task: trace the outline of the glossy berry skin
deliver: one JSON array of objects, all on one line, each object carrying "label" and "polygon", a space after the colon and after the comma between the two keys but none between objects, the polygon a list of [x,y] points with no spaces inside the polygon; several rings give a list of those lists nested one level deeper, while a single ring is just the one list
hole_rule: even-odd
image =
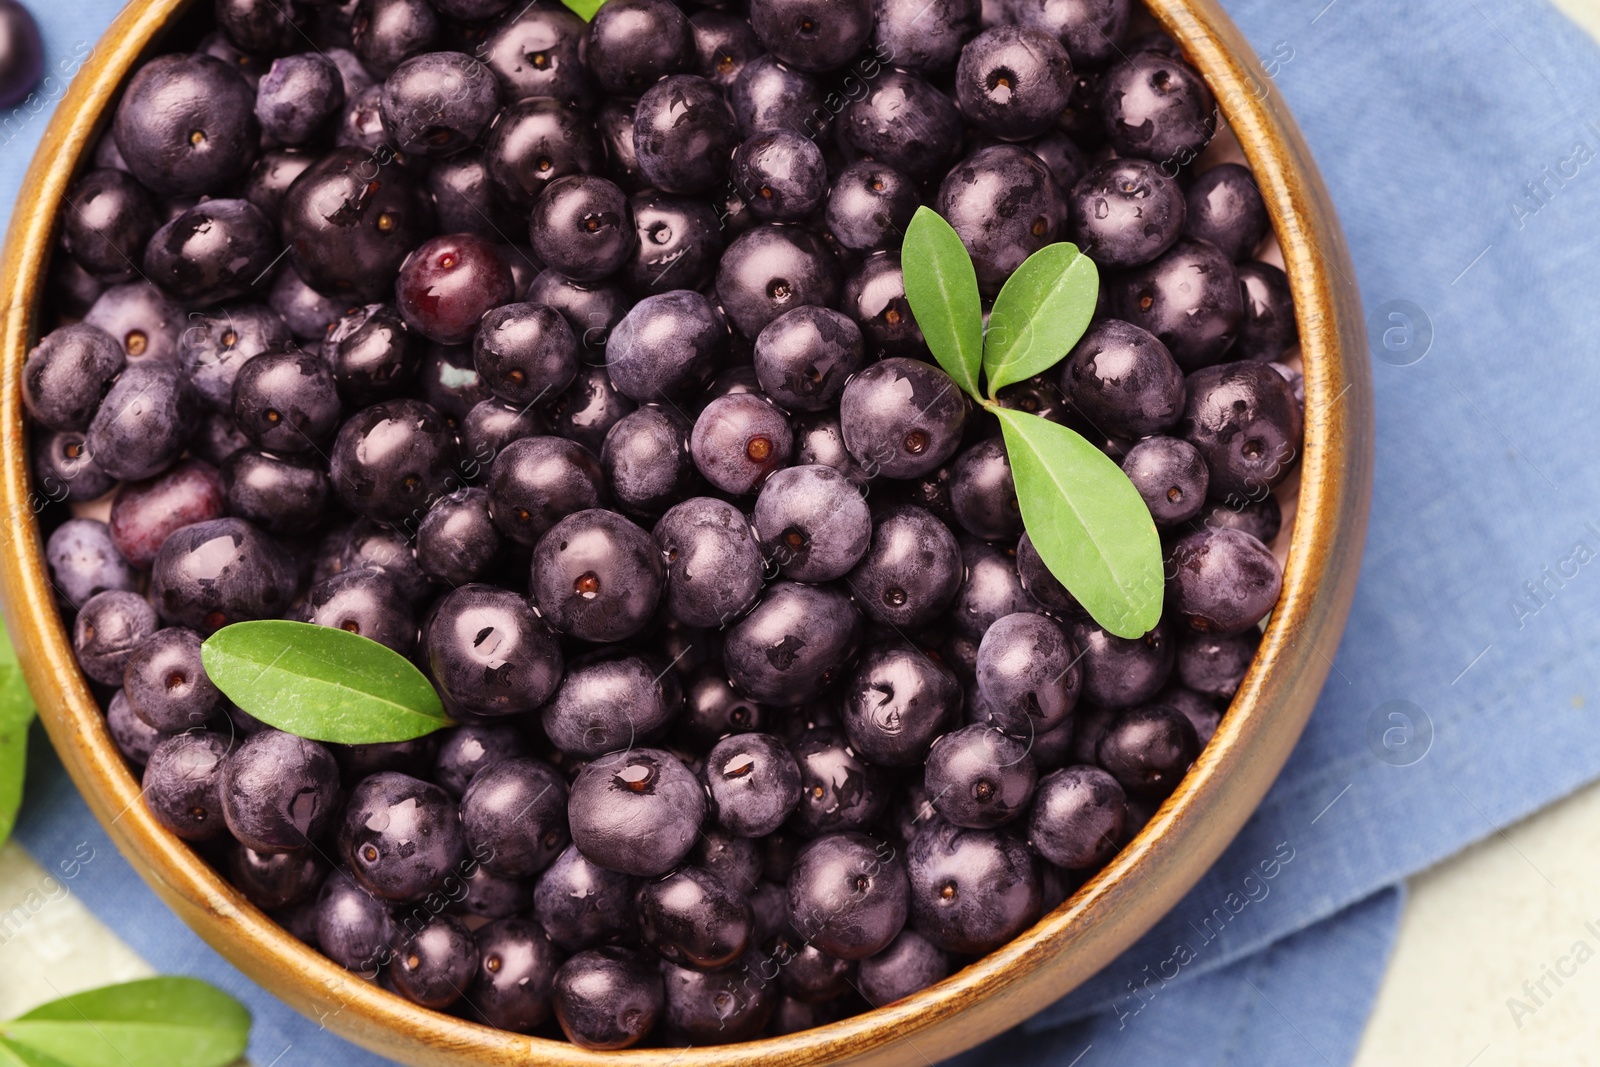
[{"label": "glossy berry skin", "polygon": [[1181,415],[1186,394],[1183,374],[1164,344],[1148,331],[1117,319],[1105,319],[1091,326],[1075,347],[1061,370],[1060,387],[1089,421],[1103,433],[1113,437],[1142,437],[1174,426]]},{"label": "glossy berry skin", "polygon": [[609,10],[598,11],[589,26],[586,54],[589,68],[602,89],[609,93],[624,96],[638,96],[664,76],[677,74],[694,68],[696,56],[692,30],[687,19],[671,0],[623,0]]},{"label": "glossy berry skin", "polygon": [[925,769],[925,788],[933,808],[947,820],[958,826],[988,830],[1013,821],[1026,810],[1037,781],[1037,768],[1031,753],[1031,739],[1017,739],[987,725],[974,723],[937,738],[928,754]]},{"label": "glossy berry skin", "polygon": [[156,632],[159,626],[155,612],[144,598],[133,592],[121,590],[108,590],[96,594],[81,606],[73,626],[73,647],[79,665],[91,679],[107,685],[115,685],[122,681],[126,663],[137,646]]},{"label": "glossy berry skin", "polygon": [[985,439],[962,453],[953,463],[950,489],[952,510],[961,526],[971,535],[990,541],[1008,541],[1023,533],[1023,523],[1009,460],[1003,440],[998,436]]},{"label": "glossy berry skin", "polygon": [[603,158],[601,144],[588,115],[553,98],[538,97],[521,100],[503,109],[494,122],[485,141],[485,158],[488,175],[508,207],[519,212],[530,211],[545,186],[564,176],[595,171]]},{"label": "glossy berry skin", "polygon": [[560,688],[539,713],[546,737],[562,752],[590,759],[657,738],[682,706],[682,692],[675,675],[653,656],[600,652],[570,663]]},{"label": "glossy berry skin", "polygon": [[693,1045],[747,1041],[760,1035],[772,1016],[778,996],[777,984],[763,977],[764,957],[752,950],[739,962],[727,970],[716,972],[697,971],[664,962],[659,964],[665,990],[665,1001],[660,1025],[668,1042]]},{"label": "glossy berry skin", "polygon": [[206,674],[201,661],[201,638],[195,631],[182,627],[169,627],[154,632],[134,646],[123,670],[123,695],[129,710],[153,729],[166,733],[174,733],[200,726],[223,710],[224,698]]},{"label": "glossy berry skin", "polygon": [[987,705],[991,723],[1005,733],[1025,739],[1049,731],[1064,722],[1076,706],[1083,683],[1078,646],[1059,624],[1042,615],[1019,611],[996,620],[981,637],[976,664],[977,683]]},{"label": "glossy berry skin", "polygon": [[529,228],[532,249],[549,267],[578,282],[593,282],[613,274],[632,258],[638,240],[628,195],[610,180],[594,175],[572,175],[551,181],[535,205]]},{"label": "glossy berry skin", "polygon": [[1216,127],[1215,101],[1203,79],[1180,58],[1154,50],[1132,54],[1108,69],[1101,80],[1101,108],[1108,140],[1119,155],[1145,158],[1165,165],[1169,174],[1194,159],[1209,141]]},{"label": "glossy berry skin", "polygon": [[825,582],[842,577],[863,557],[870,542],[873,527],[869,510],[857,487],[833,468],[820,465],[789,467],[774,473],[762,486],[752,514],[752,524],[764,554],[772,560],[783,577],[802,582]]},{"label": "glossy berry skin", "polygon": [[556,631],[587,641],[604,642],[620,641],[637,633],[648,623],[660,598],[666,574],[654,540],[644,530],[615,512],[599,508],[580,511],[561,520],[542,537],[534,551],[531,595],[542,615]]},{"label": "glossy berry skin", "polygon": [[158,744],[151,753],[142,776],[142,799],[156,820],[183,840],[194,843],[213,841],[226,836],[229,832],[222,815],[221,788],[222,769],[228,752],[228,739],[210,731],[192,730],[171,737]]},{"label": "glossy berry skin", "polygon": [[96,463],[87,446],[85,434],[77,431],[35,432],[31,448],[34,483],[47,497],[71,503],[96,499],[114,488],[117,482]]},{"label": "glossy berry skin", "polygon": [[424,573],[435,580],[451,586],[458,586],[477,581],[485,576],[501,556],[504,540],[490,516],[488,492],[480,488],[465,488],[441,498],[429,510],[417,528],[415,551],[416,561]]},{"label": "glossy berry skin", "polygon": [[368,71],[380,78],[385,77],[406,57],[429,50],[440,36],[441,28],[437,10],[425,0],[359,0],[349,27],[352,47]]},{"label": "glossy berry skin", "polygon": [[280,269],[267,299],[268,306],[284,320],[294,337],[304,342],[320,342],[326,338],[350,307],[350,297],[339,299],[325,295],[309,286],[301,277],[296,267],[291,263]]},{"label": "glossy berry skin", "polygon": [[1055,240],[1067,217],[1066,205],[1050,171],[1038,157],[1027,149],[1011,145],[996,145],[976,151],[954,167],[940,185],[936,208],[958,233],[973,260],[981,294],[994,297],[1003,283],[1029,255]]},{"label": "glossy berry skin", "polygon": [[340,428],[328,455],[334,494],[347,509],[378,522],[400,524],[409,519],[416,522],[435,498],[452,488],[457,457],[457,443],[443,417],[431,405],[409,398],[375,404],[351,415]]},{"label": "glossy berry skin", "polygon": [[[719,669],[711,668],[697,671],[686,678],[684,711],[675,725],[675,732],[682,740],[699,750],[725,737],[764,729],[772,715],[769,710],[737,693]],[[686,639],[692,641],[701,635],[684,627],[681,631]]]},{"label": "glossy berry skin", "polygon": [[98,407],[125,363],[124,351],[117,340],[100,328],[83,322],[58,328],[46,335],[28,355],[22,374],[22,396],[29,415],[39,423],[53,430],[86,430]]},{"label": "glossy berry skin", "polygon": [[849,0],[820,7],[795,0],[754,0],[750,9],[751,25],[763,45],[782,61],[806,72],[823,72],[837,69],[851,60],[871,36],[873,24],[871,0]]},{"label": "glossy berry skin", "polygon": [[782,411],[758,394],[739,393],[716,398],[705,407],[696,420],[690,439],[691,454],[700,473],[711,485],[726,494],[737,496],[755,492],[772,473],[788,464],[793,448],[792,430]]},{"label": "glossy berry skin", "polygon": [[408,657],[415,646],[417,626],[410,604],[387,573],[376,569],[356,568],[333,575],[314,584],[306,592],[302,609],[303,621],[344,630],[369,638]]},{"label": "glossy berry skin", "polygon": [[[715,84],[703,78],[678,73],[655,83],[642,95],[634,111],[634,142],[639,168],[651,185],[673,195],[692,195],[710,191],[725,176],[728,163],[739,140],[735,116]],[[672,7],[665,0],[651,0]]]},{"label": "glossy berry skin", "polygon": [[589,75],[581,60],[588,27],[581,18],[564,7],[534,7],[513,10],[513,16],[499,23],[477,49],[477,54],[499,80],[504,100],[521,100],[536,97],[549,97],[564,101],[586,100],[592,93]]},{"label": "glossy berry skin", "polygon": [[1178,677],[1186,689],[1205,696],[1228,699],[1233,696],[1252,663],[1261,635],[1252,629],[1238,635],[1226,636],[1203,634],[1189,636],[1179,642],[1176,665]]},{"label": "glossy berry skin", "polygon": [[951,611],[951,625],[958,634],[979,642],[996,621],[1007,615],[1034,611],[1033,601],[1022,589],[1015,561],[1007,553],[976,539],[965,537],[958,539],[966,576]]},{"label": "glossy berry skin", "polygon": [[392,924],[386,904],[341,871],[330,876],[324,884],[314,907],[315,925],[319,949],[342,966],[357,972],[374,973],[391,955]]},{"label": "glossy berry skin", "polygon": [[870,365],[848,382],[840,399],[840,418],[846,446],[857,463],[870,474],[900,479],[915,478],[930,473],[949,459],[960,445],[967,414],[965,396],[944,371],[918,360],[891,357]]},{"label": "glossy berry skin", "polygon": [[1161,687],[1170,675],[1176,649],[1169,625],[1164,621],[1141,638],[1125,639],[1111,634],[1086,619],[1072,625],[1073,639],[1082,651],[1083,695],[1087,702],[1098,707],[1120,709],[1149,700]]},{"label": "glossy berry skin", "polygon": [[905,929],[883,951],[860,961],[857,984],[862,996],[875,1007],[881,1007],[910,995],[947,977],[951,970],[950,960],[944,952],[913,930]]},{"label": "glossy berry skin", "polygon": [[251,735],[227,757],[221,776],[222,813],[233,836],[255,852],[268,854],[301,849],[321,838],[337,812],[339,793],[339,768],[324,745],[273,729],[265,729]]},{"label": "glossy berry skin", "polygon": [[654,962],[629,949],[612,946],[580,952],[563,964],[555,976],[552,997],[555,1016],[568,1040],[586,1049],[611,1050],[631,1047],[648,1035],[663,1012],[665,995],[661,974]]},{"label": "glossy berry skin", "polygon": [[964,576],[958,542],[947,526],[925,509],[905,504],[877,514],[868,551],[846,580],[860,610],[871,620],[900,628],[913,628],[931,623],[953,600]]},{"label": "glossy berry skin", "polygon": [[473,363],[486,386],[502,400],[520,406],[558,395],[570,385],[578,370],[578,342],[567,320],[555,309],[539,303],[508,303],[492,309],[481,318],[473,338]]},{"label": "glossy berry skin", "polygon": [[891,58],[896,66],[910,71],[943,72],[955,66],[964,44],[979,33],[983,4],[978,0],[938,0],[931,6],[911,0],[876,0],[873,6],[875,21],[872,39],[875,55]]},{"label": "glossy berry skin", "polygon": [[891,782],[885,769],[865,760],[855,752],[842,734],[832,729],[819,727],[807,731],[793,743],[792,750],[801,775],[801,802],[788,824],[798,833],[810,837],[866,828],[877,822],[888,809],[891,796]]},{"label": "glossy berry skin", "polygon": [[921,763],[935,739],[957,719],[962,700],[960,685],[952,671],[932,656],[900,639],[868,648],[843,689],[840,717],[853,749],[871,762],[884,766],[911,766]]},{"label": "glossy berry skin", "polygon": [[1006,141],[1026,140],[1044,133],[1052,127],[1058,113],[1066,106],[1073,87],[1072,66],[1066,50],[1056,38],[1042,30],[1025,26],[1001,25],[984,31],[963,47],[956,71],[955,92],[965,118],[981,130]]},{"label": "glossy berry skin", "polygon": [[1209,470],[1209,491],[1213,497],[1230,503],[1258,499],[1285,478],[1302,444],[1303,417],[1289,384],[1268,365],[1252,362],[1236,362],[1205,368],[1189,377],[1187,403],[1175,431],[1197,447]]},{"label": "glossy berry skin", "polygon": [[827,115],[827,109],[823,107],[824,91],[817,79],[784,63],[771,54],[763,54],[749,62],[728,90],[728,99],[736,117],[741,138],[748,138],[758,133],[781,129],[788,129],[806,136],[820,136],[828,128],[826,119],[819,125],[818,114]]},{"label": "glossy berry skin", "polygon": [[301,53],[275,59],[256,87],[255,114],[264,135],[280,145],[294,146],[306,144],[326,129],[345,104],[344,84],[337,66],[329,59],[317,53]]},{"label": "glossy berry skin", "polygon": [[355,876],[372,893],[388,901],[416,901],[437,888],[462,865],[466,855],[465,840],[452,798],[437,786],[395,771],[383,771],[361,780],[352,788],[338,832],[339,852]]},{"label": "glossy berry skin", "polygon": [[432,780],[458,799],[477,772],[502,760],[528,755],[527,747],[522,734],[513,726],[494,723],[466,723],[449,730],[440,743],[435,758]]},{"label": "glossy berry skin", "polygon": [[763,390],[781,406],[792,411],[822,411],[836,404],[848,378],[864,365],[865,359],[860,328],[844,314],[826,308],[803,307],[784,313],[763,328],[754,343],[754,364]]},{"label": "glossy berry skin", "polygon": [[284,550],[247,522],[236,518],[223,518],[186,526],[167,538],[152,565],[151,594],[165,622],[191,627],[205,634],[235,622],[279,616],[288,605],[294,586],[294,569]]},{"label": "glossy berry skin", "polygon": [[350,526],[345,536],[333,545],[337,554],[331,570],[374,569],[384,572],[408,601],[418,603],[436,591],[418,566],[404,532],[367,520],[359,520]]},{"label": "glossy berry skin", "polygon": [[489,871],[506,877],[523,878],[535,875],[549,866],[568,844],[565,820],[567,797],[566,783],[552,766],[535,759],[517,756],[492,763],[476,774],[460,799],[460,819],[469,850]]},{"label": "glossy berry skin", "polygon": [[984,954],[1009,941],[1035,920],[1042,905],[1042,888],[1037,863],[1021,839],[1006,830],[978,830],[959,827],[940,817],[918,832],[908,845],[905,861],[910,883],[910,925],[933,945],[951,953]]},{"label": "glossy berry skin", "polygon": [[347,313],[329,334],[321,349],[322,358],[329,366],[342,398],[351,405],[366,405],[393,398],[403,391],[415,377],[423,357],[424,339],[408,327],[395,308],[386,304],[370,304]]},{"label": "glossy berry skin", "polygon": [[1209,505],[1191,522],[1191,529],[1222,528],[1234,528],[1250,534],[1270,546],[1281,530],[1282,520],[1281,507],[1273,495],[1265,495],[1256,500],[1232,500]]},{"label": "glossy berry skin", "polygon": [[127,171],[107,168],[89,171],[76,181],[69,192],[66,207],[62,214],[62,244],[75,261],[93,276],[109,279],[123,279],[131,276],[147,242],[159,224],[152,196]]},{"label": "glossy berry skin", "polygon": [[699,199],[674,196],[650,190],[633,193],[630,202],[637,238],[632,255],[622,269],[622,276],[630,288],[647,296],[676,290],[701,288],[712,276],[723,248],[723,236],[716,210]]},{"label": "glossy berry skin", "polygon": [[688,496],[701,483],[687,444],[693,425],[674,408],[648,405],[622,418],[608,433],[600,457],[612,493],[622,511],[638,516],[656,516]]},{"label": "glossy berry skin", "polygon": [[409,253],[432,231],[432,208],[425,192],[401,167],[389,166],[371,176],[374,165],[362,152],[345,149],[328,154],[300,175],[285,194],[282,207],[282,237],[290,248],[288,258],[298,276],[318,291],[361,302],[383,299],[392,292],[396,274]]},{"label": "glossy berry skin", "polygon": [[820,149],[812,139],[792,130],[782,129],[757,133],[739,145],[732,155],[732,183],[754,217],[769,222],[800,221],[822,204],[828,189],[827,168]]},{"label": "glossy berry skin", "polygon": [[1157,259],[1126,274],[1110,290],[1111,313],[1156,335],[1185,370],[1192,371],[1219,362],[1233,343],[1243,312],[1242,292],[1232,263],[1214,246],[1184,237]]},{"label": "glossy berry skin", "polygon": [[483,482],[494,458],[514,441],[544,433],[546,428],[540,413],[530,405],[518,406],[490,397],[473,405],[459,422],[458,433],[463,455],[463,475],[473,482]]},{"label": "glossy berry skin", "polygon": [[801,801],[801,776],[792,754],[781,740],[769,734],[740,732],[718,742],[706,756],[704,773],[717,822],[724,830],[744,838],[759,838],[776,830]]},{"label": "glossy berry skin", "polygon": [[906,871],[890,846],[858,832],[828,834],[811,841],[798,855],[788,883],[789,916],[795,930],[812,945],[828,955],[847,960],[860,960],[885,949],[906,924],[908,908],[908,883]]},{"label": "glossy berry skin", "polygon": [[839,277],[836,259],[817,236],[805,229],[769,225],[752,227],[733,241],[723,255],[716,279],[716,292],[730,321],[743,336],[754,339],[769,323],[788,310],[807,305],[826,307],[836,303],[839,293]]},{"label": "glossy berry skin", "polygon": [[1090,870],[1100,867],[1116,853],[1121,845],[1128,816],[1128,796],[1115,778],[1099,767],[1078,765],[1063,768],[1045,776],[1039,783],[1035,801],[1028,818],[1028,840],[1033,849],[1050,862],[1067,870]]},{"label": "glossy berry skin", "polygon": [[696,291],[681,289],[644,297],[613,328],[606,346],[607,371],[616,388],[631,399],[643,403],[683,399],[705,386],[727,345],[728,329],[709,300]]},{"label": "glossy berry skin", "polygon": [[475,964],[471,986],[465,988],[464,1000],[470,1007],[470,1016],[498,1029],[530,1034],[550,1017],[552,986],[562,958],[536,923],[515,917],[497,919],[477,929],[473,935],[474,949],[466,954]]},{"label": "glossy berry skin", "polygon": [[535,709],[554,693],[564,668],[559,644],[528,600],[510,590],[472,583],[454,590],[439,601],[426,623],[424,645],[433,680],[448,704],[478,715],[499,716],[521,714]]},{"label": "glossy berry skin", "polygon": [[130,80],[117,109],[111,130],[128,169],[144,185],[160,196],[185,197],[213,194],[244,172],[254,159],[258,130],[254,115],[254,95],[249,84],[225,63],[206,54],[177,54],[158,56],[144,63]]},{"label": "glossy berry skin", "polygon": [[137,575],[116,549],[105,524],[96,519],[68,519],[51,533],[46,544],[46,558],[52,584],[60,598],[74,610],[98,593],[109,589],[134,590],[138,585]]},{"label": "glossy berry skin", "polygon": [[1186,536],[1172,549],[1168,564],[1170,604],[1189,630],[1223,636],[1241,634],[1257,624],[1275,605],[1282,588],[1282,570],[1269,549],[1250,534],[1232,528],[1206,529]]},{"label": "glossy berry skin", "polygon": [[843,248],[860,253],[895,247],[919,204],[916,188],[904,174],[869,158],[850,164],[838,176],[829,192],[825,216],[829,232]]},{"label": "glossy berry skin", "polygon": [[1147,263],[1166,251],[1184,233],[1188,213],[1183,191],[1174,178],[1151,161],[1135,158],[1112,159],[1097,165],[1070,187],[1069,206],[1070,232],[1083,253],[1105,268],[1125,268]]},{"label": "glossy berry skin", "polygon": [[416,1004],[435,1010],[443,1010],[460,1000],[464,989],[477,968],[478,952],[473,935],[461,921],[450,915],[434,916],[420,931],[400,936],[388,973],[398,992]]},{"label": "glossy berry skin", "polygon": [[196,405],[193,394],[177,369],[169,364],[147,361],[125,368],[107,392],[87,430],[87,445],[104,471],[122,480],[138,480],[154,476],[178,458],[188,438]]},{"label": "glossy berry skin", "polygon": [[832,411],[794,417],[793,424],[796,444],[795,457],[797,463],[804,465],[822,465],[831,467],[859,487],[864,486],[870,481],[869,476],[860,469],[845,447],[837,415]]},{"label": "glossy berry skin", "polygon": [[1244,291],[1243,313],[1232,355],[1243,360],[1276,360],[1299,341],[1292,294],[1287,276],[1280,268],[1260,261],[1249,261],[1239,265],[1236,272]]},{"label": "glossy berry skin", "polygon": [[[270,911],[278,911],[301,903],[317,891],[327,873],[328,867],[314,851],[306,850],[295,853],[261,853],[242,845],[235,845],[226,856],[226,871],[230,882],[258,907]],[[284,914],[277,919],[286,929],[300,937],[299,931]],[[315,917],[308,910],[307,922],[312,925],[313,936]]]},{"label": "glossy berry skin", "polygon": [[121,555],[132,565],[142,570],[150,568],[164,540],[178,529],[193,523],[221,518],[225,511],[222,482],[216,470],[202,461],[190,459],[181,461],[153,479],[122,484],[112,504],[109,525],[111,537]]},{"label": "glossy berry skin", "polygon": [[1130,449],[1120,465],[1139,492],[1157,525],[1169,527],[1192,519],[1204,504],[1209,475],[1204,459],[1194,445],[1180,438],[1155,436],[1140,441]]},{"label": "glossy berry skin", "polygon": [[0,107],[10,108],[24,101],[39,83],[43,72],[44,51],[38,27],[29,11],[19,2],[8,0],[0,8],[0,66],[5,74],[0,79]]},{"label": "glossy berry skin", "polygon": [[1131,797],[1161,797],[1170,793],[1199,753],[1200,745],[1193,726],[1185,715],[1170,707],[1151,704],[1126,709],[1113,720],[1097,744],[1097,760]]},{"label": "glossy berry skin", "polygon": [[381,102],[382,123],[394,146],[410,156],[448,156],[464,150],[477,141],[495,115],[499,105],[499,86],[490,69],[476,58],[459,52],[441,51],[420,54],[400,62],[384,81]]},{"label": "glossy berry skin", "polygon": [[637,899],[641,934],[645,943],[665,960],[683,967],[712,971],[727,967],[744,954],[752,939],[753,917],[744,896],[702,867],[686,866],[661,879],[648,882],[640,888]]},{"label": "glossy berry skin", "polygon": [[1206,170],[1196,178],[1185,195],[1188,209],[1184,232],[1187,236],[1211,243],[1236,262],[1249,257],[1269,231],[1269,221],[1261,194],[1248,168],[1235,163],[1224,163]]},{"label": "glossy berry skin", "polygon": [[600,867],[586,858],[575,845],[569,845],[535,883],[533,901],[533,915],[556,945],[567,951],[574,951],[617,940],[636,931],[636,913],[634,899],[636,880],[629,875]]},{"label": "glossy berry skin", "polygon": [[671,507],[652,530],[666,567],[665,606],[670,615],[688,626],[716,627],[738,617],[755,602],[763,586],[765,565],[760,548],[742,511],[727,502],[709,497],[695,497]]},{"label": "glossy berry skin", "polygon": [[579,443],[559,437],[539,436],[517,440],[506,446],[494,460],[487,483],[489,508],[495,525],[509,540],[531,546],[564,516],[599,505],[605,500],[604,475],[597,458]]},{"label": "glossy berry skin", "polygon": [[943,92],[917,76],[887,68],[870,82],[866,92],[846,105],[839,117],[841,142],[858,155],[875,159],[920,182],[938,177],[959,154],[963,137],[962,118],[954,103]]},{"label": "glossy berry skin", "polygon": [[129,362],[171,361],[178,351],[180,331],[187,318],[184,309],[155,284],[141,281],[108,286],[95,300],[84,317],[84,322],[99,327],[121,342]]},{"label": "glossy berry skin", "polygon": [[234,384],[240,369],[249,359],[268,351],[285,349],[292,345],[293,334],[281,316],[269,307],[257,304],[230,303],[204,313],[190,313],[187,326],[178,337],[178,360],[195,391],[206,404],[221,411],[231,411]]},{"label": "glossy berry skin", "polygon": [[409,327],[442,344],[461,344],[471,340],[484,313],[514,300],[515,288],[512,272],[498,246],[475,234],[456,234],[433,238],[423,243],[402,263],[395,289],[396,305]]},{"label": "glossy berry skin", "polygon": [[573,842],[588,860],[610,870],[637,876],[657,876],[674,868],[692,849],[706,814],[706,796],[696,776],[676,757],[661,749],[633,748],[604,756],[586,765],[572,785],[568,813]]},{"label": "glossy berry skin", "polygon": [[782,706],[795,706],[812,699],[842,677],[859,644],[862,627],[860,617],[847,595],[833,588],[784,581],[772,584],[756,607],[728,631],[724,652],[726,670],[735,687],[757,701]]},{"label": "glossy berry skin", "polygon": [[283,453],[302,453],[317,450],[339,425],[341,405],[335,380],[326,362],[315,355],[294,349],[261,353],[240,366],[234,385],[232,413],[239,429],[259,447]]}]

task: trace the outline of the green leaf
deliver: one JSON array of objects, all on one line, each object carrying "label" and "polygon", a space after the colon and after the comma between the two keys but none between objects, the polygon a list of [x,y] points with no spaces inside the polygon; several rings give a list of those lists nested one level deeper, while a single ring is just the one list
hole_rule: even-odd
[{"label": "green leaf", "polygon": [[0,626],[0,846],[8,839],[15,823],[23,796],[29,727],[35,716],[35,706],[24,680],[8,636]]},{"label": "green leaf", "polygon": [[213,683],[240,708],[271,726],[313,740],[350,744],[405,741],[452,725],[432,684],[408,659],[375,641],[340,629],[290,621],[268,620],[231,624],[211,636],[202,646],[203,664]]},{"label": "green leaf", "polygon": [[1095,309],[1099,283],[1096,265],[1073,244],[1064,242],[1046,246],[1029,257],[1006,281],[992,307],[984,343],[984,370],[991,397],[1001,388],[1039,374],[1065,357],[1087,329]]},{"label": "green leaf", "polygon": [[222,1067],[235,1061],[245,1050],[252,1018],[242,1004],[207,983],[190,978],[160,977],[113,985],[68,996],[46,1004],[0,1027],[0,1034],[24,1063],[43,1067],[53,1059],[68,1067]]},{"label": "green leaf", "polygon": [[586,21],[591,21],[606,0],[562,0],[563,4]]},{"label": "green leaf", "polygon": [[902,271],[907,300],[924,337],[938,364],[974,399],[982,400],[979,379],[983,356],[983,327],[975,271],[971,259],[956,232],[942,217],[927,207],[919,207],[907,228],[902,247]]},{"label": "green leaf", "polygon": [[60,1060],[41,1052],[12,1043],[0,1036],[0,1067],[69,1067]]},{"label": "green leaf", "polygon": [[1040,417],[1011,409],[993,408],[1001,424],[1025,528],[1044,563],[1101,627],[1123,638],[1137,638],[1152,629],[1160,619],[1164,594],[1164,570],[1158,533],[1143,499],[1116,463],[1074,431]]}]

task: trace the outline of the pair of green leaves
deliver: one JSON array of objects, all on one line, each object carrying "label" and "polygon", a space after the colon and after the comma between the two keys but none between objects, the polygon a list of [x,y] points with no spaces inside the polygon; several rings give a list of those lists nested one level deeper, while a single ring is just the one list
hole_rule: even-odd
[{"label": "pair of green leaves", "polygon": [[1158,533],[1143,498],[1115,462],[1073,430],[1037,416],[1005,407],[996,400],[999,390],[1045,371],[1062,360],[1087,330],[1094,312],[1099,282],[1095,264],[1070,243],[1051,244],[1034,253],[1015,270],[995,299],[985,331],[974,266],[956,231],[934,211],[922,206],[908,226],[901,252],[906,299],[935,359],[962,389],[999,418],[1025,527],[1043,562],[1100,626],[1124,639],[1142,636],[1159,622],[1165,586]]},{"label": "pair of green leaves", "polygon": [[562,0],[563,4],[586,21],[591,21],[596,13],[606,0]]},{"label": "pair of green leaves", "polygon": [[35,706],[25,682],[13,647],[4,629],[0,626],[0,845],[4,844],[13,829],[21,803],[24,785],[29,727],[35,716]]},{"label": "pair of green leaves", "polygon": [[0,1067],[225,1067],[244,1053],[252,1020],[244,1005],[207,983],[189,978],[163,977],[134,981],[74,994],[40,1006],[12,1021],[0,1023]]}]

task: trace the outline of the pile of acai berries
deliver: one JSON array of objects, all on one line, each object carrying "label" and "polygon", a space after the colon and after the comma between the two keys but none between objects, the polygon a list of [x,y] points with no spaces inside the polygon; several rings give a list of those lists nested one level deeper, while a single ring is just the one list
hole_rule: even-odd
[{"label": "pile of acai berries", "polygon": [[[212,33],[135,71],[89,167],[70,187],[51,279],[51,324],[21,372],[49,570],[117,745],[142,774],[148,809],[286,927],[339,963],[430,1009],[596,1048],[725,1042],[796,1031],[908,996],[1017,936],[1109,861],[1178,784],[1240,684],[1280,589],[1276,487],[1293,469],[1302,438],[1294,313],[1284,272],[1252,257],[1271,242],[1263,201],[1247,168],[1202,156],[1219,123],[1211,92],[1166,36],[1130,30],[1129,0],[607,0],[590,21],[548,0],[217,0]],[[1073,427],[1121,463],[1160,528],[1167,565],[1164,621],[1134,640],[1100,629],[1048,570],[1026,535],[997,421],[933,363],[904,293],[900,235],[921,204],[948,219],[970,252],[986,302],[1029,253],[1071,240],[1099,265],[1100,311],[1077,347],[999,400]],[[458,724],[411,742],[335,746],[269,729],[224,698],[201,666],[204,637],[231,623],[273,617],[341,627],[413,658]]]}]

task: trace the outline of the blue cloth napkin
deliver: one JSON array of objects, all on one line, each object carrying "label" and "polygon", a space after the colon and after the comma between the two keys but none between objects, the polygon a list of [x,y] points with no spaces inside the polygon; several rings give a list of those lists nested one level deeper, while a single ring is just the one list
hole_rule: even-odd
[{"label": "blue cloth napkin", "polygon": [[[1297,115],[1335,198],[1351,244],[1374,343],[1379,445],[1371,530],[1360,590],[1346,634],[1318,709],[1282,777],[1229,851],[1169,917],[1098,977],[969,1059],[976,1065],[1002,1053],[1018,1064],[1342,1064],[1352,1059],[1396,933],[1402,880],[1600,776],[1600,736],[1585,705],[1597,696],[1589,660],[1600,638],[1600,424],[1588,411],[1599,373],[1590,351],[1600,314],[1590,251],[1575,239],[1600,218],[1600,48],[1538,0],[1414,0],[1402,9],[1378,0],[1226,0]],[[97,851],[69,888],[157,968],[211,979],[243,998],[257,1015],[250,1055],[266,1065],[292,1046],[300,1063],[374,1063],[250,985],[167,912],[120,859],[41,744],[18,836],[40,862],[52,867],[86,841]],[[52,57],[67,57],[115,11],[111,0],[78,0],[39,9]],[[0,202],[13,195],[42,119],[24,124],[0,160]]]}]

